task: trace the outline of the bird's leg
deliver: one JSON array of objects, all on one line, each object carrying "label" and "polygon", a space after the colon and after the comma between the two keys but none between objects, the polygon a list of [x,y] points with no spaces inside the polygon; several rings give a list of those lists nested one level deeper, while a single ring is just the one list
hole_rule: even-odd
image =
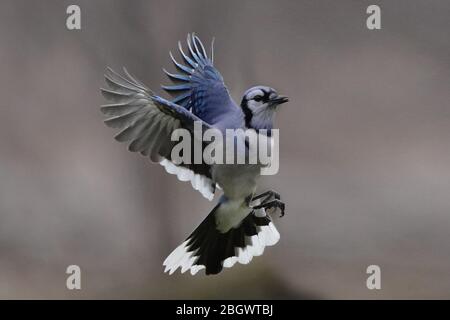
[{"label": "bird's leg", "polygon": [[285,204],[281,201],[278,199],[276,199],[271,201],[263,203],[252,208],[254,209],[258,209],[262,208],[266,209],[275,208],[279,208],[281,212],[280,217],[283,217],[285,213]]},{"label": "bird's leg", "polygon": [[260,204],[262,204],[266,202],[273,197],[275,199],[279,200],[281,199],[279,193],[276,192],[272,190],[268,190],[268,191],[262,193],[252,198],[252,201],[264,198],[261,202],[260,200]]}]

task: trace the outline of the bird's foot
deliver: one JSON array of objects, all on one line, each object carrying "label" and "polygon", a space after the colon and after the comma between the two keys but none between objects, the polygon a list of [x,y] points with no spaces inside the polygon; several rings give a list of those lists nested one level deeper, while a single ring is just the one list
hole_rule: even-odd
[{"label": "bird's foot", "polygon": [[269,201],[253,207],[253,209],[258,209],[263,208],[267,210],[268,209],[276,208],[280,209],[280,217],[283,217],[285,214],[285,203],[279,200],[280,199],[274,199],[276,200]]}]

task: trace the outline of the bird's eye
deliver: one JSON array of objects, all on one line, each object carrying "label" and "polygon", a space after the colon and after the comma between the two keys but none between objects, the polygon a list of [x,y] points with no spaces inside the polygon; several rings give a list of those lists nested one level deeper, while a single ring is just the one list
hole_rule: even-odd
[{"label": "bird's eye", "polygon": [[254,97],[253,100],[257,102],[261,101],[262,100],[262,96],[258,95]]}]

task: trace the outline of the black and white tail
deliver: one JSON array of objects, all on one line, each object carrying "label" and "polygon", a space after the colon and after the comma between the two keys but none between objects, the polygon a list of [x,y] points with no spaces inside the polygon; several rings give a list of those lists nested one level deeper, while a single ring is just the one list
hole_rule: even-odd
[{"label": "black and white tail", "polygon": [[188,270],[193,275],[204,268],[207,275],[219,273],[224,268],[230,268],[237,262],[244,264],[248,264],[254,256],[258,256],[262,255],[266,246],[273,246],[279,241],[280,235],[270,218],[266,213],[264,209],[259,209],[247,215],[238,226],[224,233],[219,232],[216,227],[216,223],[215,214],[219,204],[212,211],[184,242],[173,251],[166,259],[163,264],[165,267],[165,272],[172,274],[180,267],[182,274]]}]

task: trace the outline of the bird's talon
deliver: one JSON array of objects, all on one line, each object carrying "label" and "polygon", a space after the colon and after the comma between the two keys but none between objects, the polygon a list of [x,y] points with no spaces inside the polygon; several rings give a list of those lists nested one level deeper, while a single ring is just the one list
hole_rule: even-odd
[{"label": "bird's talon", "polygon": [[284,216],[285,214],[285,206],[283,203],[280,207],[281,213],[280,214],[280,218]]}]

